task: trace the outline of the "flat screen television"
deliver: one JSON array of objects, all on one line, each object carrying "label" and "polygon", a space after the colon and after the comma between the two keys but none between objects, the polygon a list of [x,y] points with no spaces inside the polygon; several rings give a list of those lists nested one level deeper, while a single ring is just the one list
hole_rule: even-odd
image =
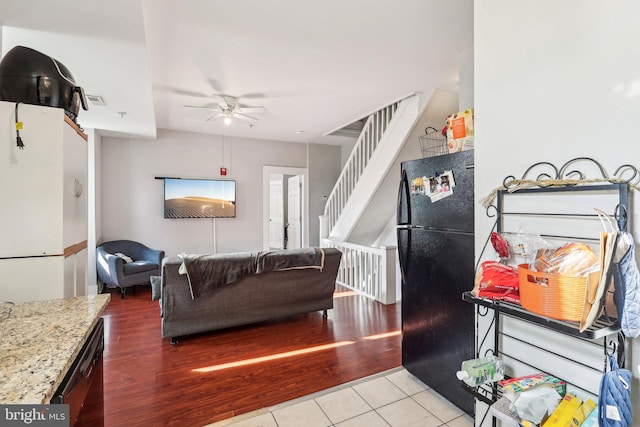
[{"label": "flat screen television", "polygon": [[164,218],[236,218],[236,181],[232,180],[198,179],[164,178]]}]

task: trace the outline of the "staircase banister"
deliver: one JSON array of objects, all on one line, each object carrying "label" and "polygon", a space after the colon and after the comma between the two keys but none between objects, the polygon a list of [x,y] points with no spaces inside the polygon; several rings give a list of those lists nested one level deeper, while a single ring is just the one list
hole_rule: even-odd
[{"label": "staircase banister", "polygon": [[[389,143],[387,135],[395,133],[400,125],[403,131],[410,132],[406,127],[415,125],[415,118],[411,117],[403,118],[413,108],[418,112],[421,95],[413,93],[383,107],[367,116],[366,122],[343,167],[335,184],[327,197],[323,212],[327,217],[329,234],[335,237],[347,238],[349,232],[342,223],[349,224],[353,216],[344,217],[354,193],[360,194],[363,192],[356,189],[363,188],[362,179],[366,171],[370,169],[369,165],[378,157],[381,149],[388,155],[393,155],[397,146],[396,142]],[[402,116],[402,120],[398,122],[398,113]]]},{"label": "staircase banister", "polygon": [[[361,141],[365,136],[368,132],[368,128],[373,120],[375,114],[371,114],[368,118],[363,127],[363,131],[359,136],[351,152],[349,157],[346,162],[337,180],[336,179],[336,184],[342,182],[342,181],[350,171],[349,167],[345,167],[353,162],[358,150]],[[339,185],[334,185],[332,190],[327,199],[329,202],[335,197],[335,193],[339,192]],[[329,214],[329,203],[327,203],[324,210],[324,214],[327,215]]]}]

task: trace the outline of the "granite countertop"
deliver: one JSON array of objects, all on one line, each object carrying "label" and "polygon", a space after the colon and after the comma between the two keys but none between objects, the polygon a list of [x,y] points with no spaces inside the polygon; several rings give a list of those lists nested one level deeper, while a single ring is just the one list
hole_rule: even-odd
[{"label": "granite countertop", "polygon": [[2,337],[0,344],[0,404],[48,404],[53,394],[60,384],[109,302],[111,294],[102,294],[64,299],[18,303],[14,307],[6,323]]}]

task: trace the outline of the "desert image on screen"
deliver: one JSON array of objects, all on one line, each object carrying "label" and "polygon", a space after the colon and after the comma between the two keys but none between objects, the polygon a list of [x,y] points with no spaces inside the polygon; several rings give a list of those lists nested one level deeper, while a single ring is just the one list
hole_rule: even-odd
[{"label": "desert image on screen", "polygon": [[236,213],[235,198],[235,181],[196,180],[173,179],[165,181],[164,218],[224,218],[235,217]]}]

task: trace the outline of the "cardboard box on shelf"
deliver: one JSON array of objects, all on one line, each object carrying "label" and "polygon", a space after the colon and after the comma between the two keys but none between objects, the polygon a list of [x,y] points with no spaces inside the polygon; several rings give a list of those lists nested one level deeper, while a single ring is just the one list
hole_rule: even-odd
[{"label": "cardboard box on shelf", "polygon": [[578,427],[582,426],[587,417],[591,414],[596,407],[596,405],[594,401],[590,399],[586,399],[574,414],[569,424],[570,427]]},{"label": "cardboard box on shelf", "polygon": [[567,394],[546,421],[544,422],[543,427],[564,427],[568,426],[572,416],[580,406],[583,400],[573,395]]},{"label": "cardboard box on shelf", "polygon": [[544,423],[543,427],[579,427],[590,414],[596,406],[592,399],[583,400],[573,395],[567,394],[560,403],[556,409]]},{"label": "cardboard box on shelf", "polygon": [[561,397],[566,394],[566,382],[562,380],[545,373],[536,373],[531,375],[503,380],[499,382],[506,394],[522,392],[531,388],[543,385],[546,386],[554,387]]},{"label": "cardboard box on shelf", "polygon": [[599,424],[598,418],[599,412],[597,406],[588,414],[588,415],[584,421],[580,425],[580,427],[598,427],[598,422]]},{"label": "cardboard box on shelf", "polygon": [[474,149],[474,114],[472,109],[468,109],[463,111],[452,114],[446,118],[447,134],[447,142],[450,153]]}]

